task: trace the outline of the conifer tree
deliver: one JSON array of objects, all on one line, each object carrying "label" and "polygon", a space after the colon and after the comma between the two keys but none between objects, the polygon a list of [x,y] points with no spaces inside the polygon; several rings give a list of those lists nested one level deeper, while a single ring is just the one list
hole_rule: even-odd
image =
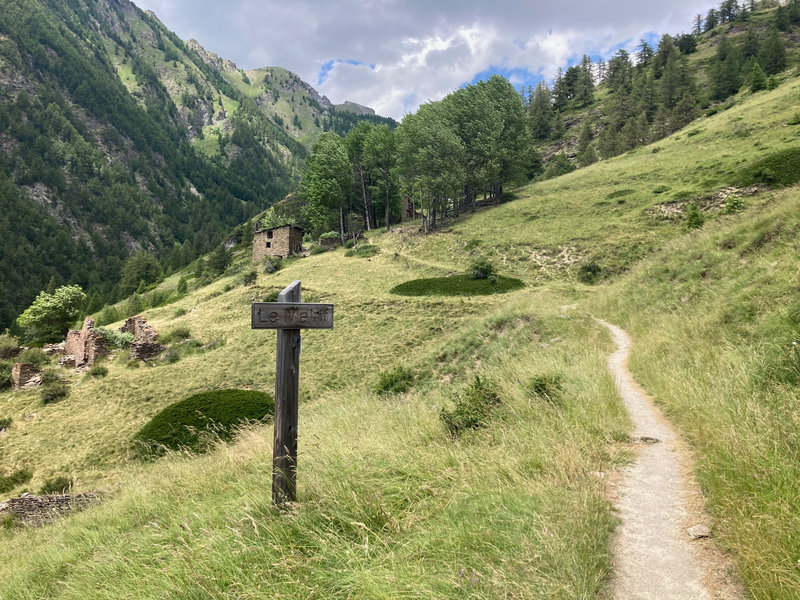
[{"label": "conifer tree", "polygon": [[594,101],[594,81],[592,71],[592,62],[590,56],[583,55],[580,66],[580,70],[576,84],[576,100],[581,107],[590,106]]},{"label": "conifer tree", "polygon": [[758,62],[754,62],[750,75],[750,88],[752,92],[755,92],[766,89],[767,85],[767,79],[766,75]]},{"label": "conifer tree", "polygon": [[534,92],[533,99],[530,104],[529,113],[530,123],[532,136],[536,139],[541,140],[545,140],[550,136],[552,129],[554,113],[553,107],[551,101],[551,93],[544,80],[538,83]]},{"label": "conifer tree", "polygon": [[776,29],[771,28],[758,54],[758,62],[761,66],[767,75],[773,75],[782,71],[786,68],[787,64],[786,50],[784,42]]}]

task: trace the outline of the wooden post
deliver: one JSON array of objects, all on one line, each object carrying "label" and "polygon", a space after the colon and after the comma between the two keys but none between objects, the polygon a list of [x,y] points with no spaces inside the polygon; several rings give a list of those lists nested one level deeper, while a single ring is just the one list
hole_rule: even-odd
[{"label": "wooden post", "polygon": [[251,308],[251,329],[277,329],[277,346],[275,392],[273,467],[272,496],[273,503],[279,506],[296,500],[299,375],[299,362],[301,347],[301,329],[333,329],[333,304],[301,303],[301,282],[297,279],[280,293],[277,302],[255,302]]},{"label": "wooden post", "polygon": [[[277,345],[275,398],[272,501],[275,505],[296,501],[297,444],[299,389],[299,365],[301,338],[301,329],[277,329]],[[301,282],[297,279],[280,293],[278,299],[278,303],[301,303]]]}]

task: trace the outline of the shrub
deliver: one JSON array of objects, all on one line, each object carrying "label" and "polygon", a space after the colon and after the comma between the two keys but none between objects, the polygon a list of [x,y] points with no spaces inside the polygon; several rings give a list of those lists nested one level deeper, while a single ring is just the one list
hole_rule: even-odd
[{"label": "shrub", "polygon": [[6,351],[19,347],[19,343],[17,339],[6,331],[6,332],[0,335],[0,356]]},{"label": "shrub", "polygon": [[272,396],[263,392],[232,389],[203,392],[196,394],[169,406],[153,417],[134,437],[134,442],[147,452],[161,453],[166,449],[177,450],[183,448],[196,452],[206,450],[209,431],[225,442],[232,437],[236,427],[245,422],[262,420],[274,414],[274,402]]},{"label": "shrub", "polygon": [[741,173],[739,183],[743,185],[750,185],[754,183],[763,183],[774,185],[788,186],[800,182],[800,147],[793,147],[771,154],[756,162]]},{"label": "shrub", "polygon": [[177,292],[182,295],[187,293],[188,289],[188,285],[187,281],[185,277],[181,276],[178,282],[177,287]]},{"label": "shrub", "polygon": [[330,239],[339,239],[340,237],[339,233],[335,231],[330,231],[320,235],[319,238],[320,241]]},{"label": "shrub", "polygon": [[479,279],[487,279],[496,274],[494,266],[485,259],[478,260],[480,261],[475,262],[468,268],[466,273],[468,278],[476,280]]},{"label": "shrub", "polygon": [[635,189],[622,189],[609,193],[606,197],[606,199],[614,199],[626,196],[635,193]]},{"label": "shrub", "polygon": [[593,285],[601,279],[603,271],[601,266],[596,261],[590,261],[579,266],[577,274],[578,281],[588,285]]},{"label": "shrub", "polygon": [[95,320],[97,328],[118,321],[122,318],[122,316],[117,308],[112,306],[105,306],[97,315]]},{"label": "shrub", "polygon": [[13,421],[13,419],[9,417],[10,418],[0,418],[0,430],[4,430],[9,428]]},{"label": "shrub", "polygon": [[470,296],[500,294],[524,288],[524,283],[518,279],[501,276],[495,276],[485,279],[470,279],[466,274],[443,277],[419,279],[408,281],[391,288],[390,293],[406,296]]},{"label": "shrub", "polygon": [[253,285],[256,283],[258,275],[257,271],[253,269],[245,272],[242,277],[242,281],[244,286],[248,286]]},{"label": "shrub", "polygon": [[690,202],[687,206],[685,217],[685,226],[687,230],[697,229],[703,226],[705,222],[705,218],[695,202]]},{"label": "shrub", "polygon": [[476,429],[485,425],[493,409],[502,402],[493,383],[476,375],[474,380],[471,384],[455,393],[452,399],[453,408],[448,410],[444,408],[440,411],[440,417],[449,433],[455,437],[468,430]]},{"label": "shrub", "polygon": [[130,344],[136,339],[133,334],[106,327],[98,327],[94,330],[102,337],[103,337],[109,347],[124,349],[130,347]]},{"label": "shrub", "polygon": [[665,185],[660,185],[658,186],[652,190],[654,194],[661,194],[666,192],[670,190],[670,187]]},{"label": "shrub", "polygon": [[49,385],[63,382],[57,371],[50,369],[51,370],[46,370],[41,373],[41,385]]},{"label": "shrub", "polygon": [[355,244],[355,240],[351,238],[352,239],[347,239],[344,244],[344,247],[348,249],[349,249],[353,248]]},{"label": "shrub", "polygon": [[800,125],[800,112],[796,112],[793,117],[789,120],[788,125],[792,126],[796,125]]},{"label": "shrub", "polygon": [[730,195],[726,200],[725,206],[723,212],[726,214],[730,214],[734,213],[739,212],[744,209],[744,202],[742,198],[737,195]]},{"label": "shrub", "polygon": [[50,357],[47,356],[41,348],[28,348],[22,352],[17,359],[17,362],[22,363],[31,364],[40,367],[44,366],[50,362]]},{"label": "shrub", "polygon": [[0,390],[8,389],[12,387],[13,383],[12,377],[12,373],[13,363],[9,361],[0,361]]},{"label": "shrub", "polygon": [[189,328],[185,326],[180,326],[168,331],[159,338],[159,342],[163,344],[168,344],[176,341],[185,340],[191,338],[191,332]]},{"label": "shrub", "polygon": [[328,251],[327,249],[322,246],[318,245],[312,245],[310,249],[310,255],[315,255],[323,253]]},{"label": "shrub", "polygon": [[46,385],[42,385],[40,389],[40,393],[43,403],[47,405],[53,403],[58,402],[68,397],[70,392],[68,386],[62,382]]},{"label": "shrub", "polygon": [[33,471],[27,468],[23,468],[12,472],[9,476],[0,475],[0,494],[4,494],[7,493],[17,486],[29,482],[33,475]]},{"label": "shrub", "polygon": [[94,365],[89,369],[88,373],[91,377],[98,378],[105,377],[108,373],[108,368],[102,365]]},{"label": "shrub", "polygon": [[270,256],[264,259],[264,272],[268,274],[274,273],[281,269],[283,265],[281,257],[274,256]]},{"label": "shrub", "polygon": [[414,372],[407,368],[401,366],[397,366],[392,369],[381,373],[377,384],[375,388],[375,392],[380,395],[392,393],[404,393],[410,389],[414,381]]},{"label": "shrub", "polygon": [[562,379],[561,375],[555,374],[549,375],[538,375],[530,378],[526,383],[526,387],[532,395],[555,404],[559,398],[562,388]]},{"label": "shrub", "polygon": [[63,476],[57,476],[53,478],[45,481],[39,491],[39,495],[54,494],[60,494],[67,493],[73,486],[74,482],[71,478]]},{"label": "shrub", "polygon": [[379,246],[375,245],[363,243],[353,247],[345,253],[345,257],[369,258],[376,255],[380,252]]},{"label": "shrub", "polygon": [[180,352],[174,348],[169,348],[161,355],[160,360],[169,364],[172,364],[180,360],[181,356]]}]

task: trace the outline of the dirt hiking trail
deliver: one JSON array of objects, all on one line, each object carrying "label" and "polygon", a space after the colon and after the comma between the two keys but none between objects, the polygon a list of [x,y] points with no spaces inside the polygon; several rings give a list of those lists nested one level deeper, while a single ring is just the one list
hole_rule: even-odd
[{"label": "dirt hiking trail", "polygon": [[639,448],[638,457],[633,464],[623,469],[620,480],[611,484],[611,495],[622,522],[617,531],[614,546],[614,571],[611,597],[615,600],[739,600],[745,596],[735,581],[735,572],[729,561],[716,547],[710,536],[710,520],[703,512],[703,497],[693,477],[690,456],[678,435],[651,400],[633,378],[627,367],[632,341],[623,329],[598,319],[600,324],[609,329],[618,349],[609,357],[609,368],[619,393],[634,425],[634,440]]}]

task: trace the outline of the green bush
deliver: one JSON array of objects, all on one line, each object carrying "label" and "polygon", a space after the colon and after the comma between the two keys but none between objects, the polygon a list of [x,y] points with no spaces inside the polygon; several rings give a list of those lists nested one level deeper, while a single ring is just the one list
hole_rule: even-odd
[{"label": "green bush", "polygon": [[108,373],[108,368],[102,365],[94,365],[89,369],[88,373],[91,377],[98,378],[105,377]]},{"label": "green bush", "polygon": [[635,193],[635,189],[620,189],[622,190],[617,190],[606,195],[606,199],[614,199],[626,196]]},{"label": "green bush", "polygon": [[330,239],[340,239],[340,235],[338,232],[334,231],[330,231],[320,235],[319,238],[320,241]]},{"label": "green bush", "polygon": [[264,392],[230,389],[199,393],[169,406],[156,415],[134,437],[134,442],[148,454],[153,453],[158,454],[167,449],[176,450],[184,448],[194,452],[203,452],[207,447],[211,434],[224,441],[230,440],[236,427],[245,422],[262,420],[274,414],[274,402],[272,396]]},{"label": "green bush", "polygon": [[46,480],[43,484],[38,493],[41,495],[54,494],[61,494],[69,492],[75,482],[71,478],[63,476],[57,476],[53,478]]},{"label": "green bush", "polygon": [[310,249],[310,255],[317,255],[328,251],[329,250],[324,247],[319,245],[312,245]]},{"label": "green bush", "polygon": [[380,253],[380,247],[376,245],[365,243],[361,243],[348,250],[345,254],[346,257],[369,258]]},{"label": "green bush", "polygon": [[549,401],[550,403],[557,404],[562,390],[562,376],[557,374],[551,374],[547,375],[539,375],[531,377],[526,383],[526,389],[534,396]]},{"label": "green bush", "polygon": [[762,183],[771,185],[788,186],[800,182],[800,147],[793,147],[774,153],[763,158],[744,170],[739,178],[739,184],[744,185],[750,185],[756,183]]},{"label": "green bush", "polygon": [[159,338],[159,342],[163,344],[168,344],[177,341],[185,340],[191,338],[191,332],[189,328],[185,326],[180,326],[166,332]]},{"label": "green bush", "polygon": [[670,190],[670,187],[665,185],[660,185],[658,186],[652,190],[654,194],[661,194],[666,192]]},{"label": "green bush", "polygon": [[730,195],[726,200],[725,206],[722,213],[730,214],[739,212],[744,209],[744,201],[740,196],[736,195]]},{"label": "green bush", "polygon": [[8,429],[12,423],[13,419],[9,417],[10,418],[0,418],[0,430]]},{"label": "green bush", "polygon": [[97,327],[95,330],[106,342],[109,347],[122,349],[129,348],[131,343],[136,339],[133,334],[106,327]]},{"label": "green bush", "polygon": [[0,355],[2,355],[4,351],[7,351],[19,347],[19,343],[17,339],[6,331],[5,333],[0,334]]},{"label": "green bush", "polygon": [[474,380],[471,384],[455,393],[452,399],[453,408],[449,409],[443,408],[440,412],[440,418],[443,422],[447,430],[452,436],[457,437],[466,431],[485,426],[494,408],[500,404],[501,400],[493,383],[476,375]]},{"label": "green bush", "polygon": [[63,400],[69,396],[70,391],[68,386],[62,382],[58,382],[47,385],[42,385],[40,388],[40,393],[43,403],[47,405],[53,403]]},{"label": "green bush", "polygon": [[484,279],[488,279],[496,275],[495,267],[485,259],[480,260],[475,262],[467,269],[466,274],[469,279],[477,280]]},{"label": "green bush", "polygon": [[278,271],[282,268],[283,262],[281,258],[276,256],[269,256],[264,259],[264,267],[263,269],[265,273],[270,274],[274,273]]},{"label": "green bush", "polygon": [[242,277],[242,281],[244,286],[250,286],[255,284],[257,280],[258,274],[256,270],[252,269],[245,272]]},{"label": "green bush", "polygon": [[13,472],[7,476],[3,475],[0,475],[0,494],[6,494],[17,486],[29,482],[33,475],[33,471],[27,468],[23,468]]},{"label": "green bush", "polygon": [[691,202],[687,205],[687,209],[685,215],[685,226],[687,230],[690,230],[700,228],[705,224],[705,217],[695,202]]},{"label": "green bush", "polygon": [[40,368],[50,362],[50,357],[47,356],[41,348],[28,348],[22,352],[17,359],[17,362],[34,365]]},{"label": "green bush", "polygon": [[347,239],[344,244],[344,246],[346,249],[350,249],[354,247],[355,243],[355,240],[351,238],[352,239]]},{"label": "green bush", "polygon": [[588,285],[593,285],[601,279],[603,274],[602,267],[594,261],[590,261],[579,266],[577,274],[578,281]]},{"label": "green bush", "polygon": [[12,377],[12,373],[13,363],[9,361],[0,361],[0,390],[8,389],[12,387],[13,383]]},{"label": "green bush", "polygon": [[97,328],[121,320],[122,316],[117,308],[113,306],[105,306],[97,315],[95,321]]},{"label": "green bush", "polygon": [[452,276],[412,280],[398,285],[391,289],[390,293],[406,296],[468,296],[500,294],[524,288],[524,283],[518,279],[501,276],[497,276],[492,279],[470,279],[466,274]]},{"label": "green bush", "polygon": [[55,384],[63,382],[57,371],[52,369],[48,369],[41,372],[41,385],[48,385]]},{"label": "green bush", "polygon": [[392,393],[404,393],[408,391],[413,384],[415,377],[414,372],[407,368],[401,366],[397,366],[392,369],[381,373],[377,384],[375,388],[375,392],[380,395]]}]

